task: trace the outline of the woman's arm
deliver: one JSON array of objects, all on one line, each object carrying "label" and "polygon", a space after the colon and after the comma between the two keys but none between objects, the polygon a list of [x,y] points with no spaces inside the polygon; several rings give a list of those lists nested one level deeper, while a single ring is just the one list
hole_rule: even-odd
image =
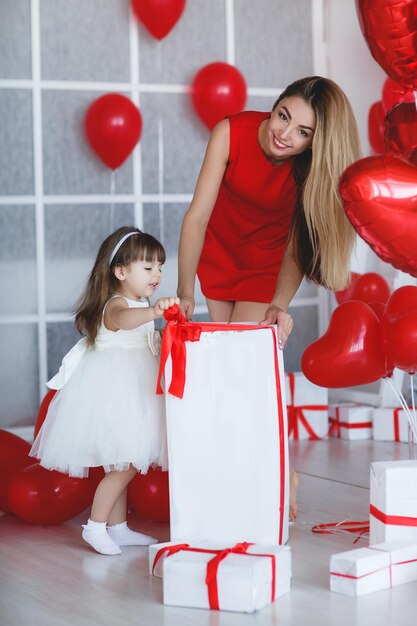
[{"label": "woman's arm", "polygon": [[226,119],[217,124],[211,135],[197,182],[192,202],[184,217],[180,236],[178,266],[178,283],[177,294],[180,298],[180,307],[187,319],[191,319],[194,308],[194,292],[196,272],[204,241],[206,229],[217,198],[220,185],[228,162],[230,142],[230,122]]},{"label": "woman's arm", "polygon": [[294,253],[294,243],[291,238],[286,249],[277,281],[275,292],[271,303],[265,313],[265,319],[260,323],[263,325],[274,324],[278,324],[278,334],[280,347],[284,346],[293,327],[293,322],[292,318],[287,312],[288,307],[303,279],[303,275],[297,263]]},{"label": "woman's arm", "polygon": [[106,308],[104,316],[104,323],[107,329],[115,331],[121,329],[126,330],[130,330],[163,316],[164,311],[175,304],[179,304],[179,299],[174,297],[167,297],[158,299],[154,306],[139,308],[130,308],[127,303],[122,297],[118,297],[111,300]]}]

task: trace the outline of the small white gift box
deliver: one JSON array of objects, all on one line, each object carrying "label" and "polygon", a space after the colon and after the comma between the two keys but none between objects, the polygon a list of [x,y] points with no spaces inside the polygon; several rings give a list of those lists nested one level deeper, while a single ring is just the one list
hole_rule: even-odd
[{"label": "small white gift box", "polygon": [[243,543],[231,546],[202,542],[196,547],[185,544],[176,545],[172,542],[149,547],[149,558],[151,572],[160,573],[160,565],[163,564],[163,602],[167,605],[245,612],[249,613],[261,609],[291,589],[291,552],[288,546],[271,546]]},{"label": "small white gift box", "polygon": [[373,440],[383,441],[408,442],[408,421],[406,413],[402,408],[375,408],[373,412]]},{"label": "small white gift box", "polygon": [[304,376],[302,372],[291,372],[286,374],[286,390],[289,438],[296,440],[315,440],[325,438],[328,432],[328,392],[327,388],[320,387],[313,384]]},{"label": "small white gift box", "polygon": [[405,540],[417,542],[417,461],[373,462],[370,467],[370,545],[390,541]]},{"label": "small white gift box", "polygon": [[417,543],[412,543],[405,541],[388,542],[348,551],[332,555],[330,562],[330,587],[332,591],[357,596],[363,595],[409,582],[417,580]]},{"label": "small white gift box", "polygon": [[352,403],[344,403],[340,404],[329,404],[329,436],[332,436],[350,440],[369,439],[372,437],[372,417],[373,407],[364,405],[360,405]]},{"label": "small white gift box", "polygon": [[206,324],[170,321],[164,332],[161,356],[161,368],[165,366],[168,455],[169,459],[170,520],[171,540],[176,541],[186,537],[189,542],[209,541],[234,543],[245,540],[262,544],[284,544],[288,537],[288,443],[282,351],[277,348],[276,327],[253,325]]}]

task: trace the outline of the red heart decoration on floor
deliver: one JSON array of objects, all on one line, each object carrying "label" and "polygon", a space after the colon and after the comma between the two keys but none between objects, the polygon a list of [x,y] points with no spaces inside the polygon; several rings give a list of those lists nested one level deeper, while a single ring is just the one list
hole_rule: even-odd
[{"label": "red heart decoration on floor", "polygon": [[405,158],[415,164],[413,158],[417,148],[417,111],[415,103],[404,102],[396,105],[386,114],[384,136],[387,149],[393,152],[402,154]]},{"label": "red heart decoration on floor", "polygon": [[364,158],[356,162],[345,170],[339,182],[339,190],[346,214],[357,232],[371,247],[380,258],[401,270],[417,277],[417,168],[398,157],[390,155],[382,155]]},{"label": "red heart decoration on floor", "polygon": [[302,370],[307,379],[317,385],[330,388],[347,387],[374,382],[385,375],[385,358],[382,350],[381,325],[375,313],[366,303],[352,300],[341,304],[333,313],[330,320],[328,329],[324,335],[312,344],[304,351],[301,362]]},{"label": "red heart decoration on floor", "polygon": [[417,83],[417,0],[356,0],[356,6],[361,30],[366,40],[373,57],[391,78],[402,86],[408,89],[416,89]]}]

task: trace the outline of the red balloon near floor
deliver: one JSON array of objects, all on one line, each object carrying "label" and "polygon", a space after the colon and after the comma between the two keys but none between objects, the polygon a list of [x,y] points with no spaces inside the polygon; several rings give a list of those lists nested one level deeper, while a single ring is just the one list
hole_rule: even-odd
[{"label": "red balloon near floor", "polygon": [[41,403],[37,417],[35,423],[34,438],[36,438],[39,432],[46,417],[50,403],[55,394],[58,391],[54,389],[50,389],[46,394],[43,399]]},{"label": "red balloon near floor", "polygon": [[8,486],[13,476],[18,472],[26,467],[35,463],[35,459],[28,456],[31,445],[26,441],[11,432],[4,430],[0,430],[0,511],[7,512],[11,512],[6,497]]},{"label": "red balloon near floor", "polygon": [[88,478],[72,478],[65,474],[45,469],[36,463],[15,474],[9,484],[7,495],[7,501],[12,512],[22,520],[35,524],[48,525],[59,524],[73,518],[87,508],[91,503],[98,481]]},{"label": "red balloon near floor", "polygon": [[165,522],[169,522],[169,495],[168,472],[160,469],[150,469],[146,474],[137,474],[130,483],[128,489],[128,501],[134,508],[138,516],[152,521]]}]

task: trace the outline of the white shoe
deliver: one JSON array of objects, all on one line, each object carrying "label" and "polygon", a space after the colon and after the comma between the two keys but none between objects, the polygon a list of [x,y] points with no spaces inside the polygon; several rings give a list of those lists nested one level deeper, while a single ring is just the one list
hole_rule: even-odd
[{"label": "white shoe", "polygon": [[94,548],[98,553],[106,555],[115,555],[122,554],[120,548],[109,535],[105,526],[97,528],[98,527],[91,528],[88,524],[83,526],[82,537],[84,541]]},{"label": "white shoe", "polygon": [[108,527],[108,534],[115,543],[119,546],[146,546],[158,543],[158,540],[152,537],[132,530],[127,525],[127,521],[119,524]]}]

